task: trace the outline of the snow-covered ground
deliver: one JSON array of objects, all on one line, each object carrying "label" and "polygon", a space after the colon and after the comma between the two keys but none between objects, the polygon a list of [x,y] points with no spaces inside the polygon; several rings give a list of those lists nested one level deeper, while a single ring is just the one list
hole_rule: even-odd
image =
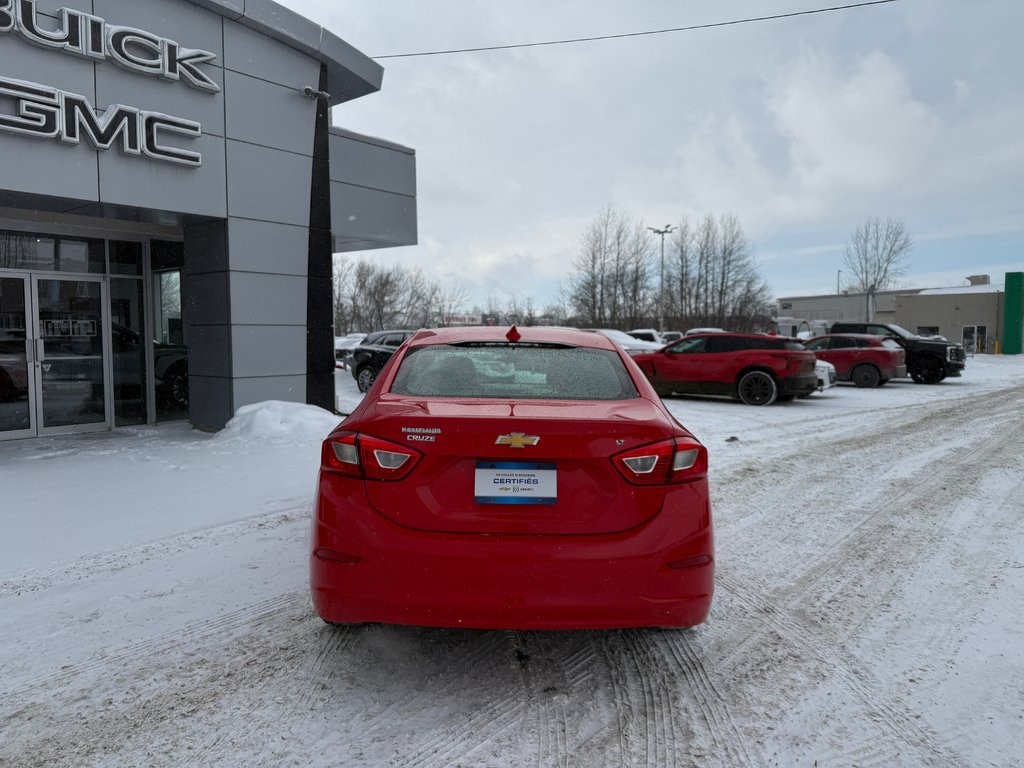
[{"label": "snow-covered ground", "polygon": [[[718,557],[716,600],[708,623],[686,631],[502,632],[381,626],[330,628],[315,618],[307,596],[306,544],[320,440],[338,419],[316,408],[272,403],[246,409],[218,436],[189,431],[184,425],[119,430],[109,435],[0,442],[0,766],[650,766],[1016,766],[1024,750],[1024,357],[970,358],[965,376],[928,387],[901,381],[870,391],[841,386],[801,401],[757,409],[726,401],[673,398],[669,407],[710,449]],[[348,410],[360,397],[346,371],[338,375],[338,407]]]}]

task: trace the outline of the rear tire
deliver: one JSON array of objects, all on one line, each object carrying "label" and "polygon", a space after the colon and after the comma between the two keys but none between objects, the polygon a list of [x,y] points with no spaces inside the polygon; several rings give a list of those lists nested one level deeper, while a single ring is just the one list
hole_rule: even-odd
[{"label": "rear tire", "polygon": [[189,404],[189,387],[187,371],[179,370],[173,373],[169,379],[167,386],[169,395],[172,402],[175,406],[182,408],[187,408]]},{"label": "rear tire", "polygon": [[881,378],[879,372],[874,366],[863,364],[854,368],[851,375],[851,380],[857,387],[864,388],[872,388],[877,387]]},{"label": "rear tire", "polygon": [[769,374],[762,371],[752,371],[743,375],[738,382],[737,389],[738,396],[742,402],[748,405],[758,406],[769,405],[775,402],[778,396],[778,387],[773,377]]},{"label": "rear tire", "polygon": [[358,371],[356,380],[360,392],[366,393],[372,386],[376,378],[376,374],[370,366],[365,366]]}]

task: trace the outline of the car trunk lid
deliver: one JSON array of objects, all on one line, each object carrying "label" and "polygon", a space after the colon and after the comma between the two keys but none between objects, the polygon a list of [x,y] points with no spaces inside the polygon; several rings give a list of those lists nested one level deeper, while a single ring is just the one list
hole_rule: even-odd
[{"label": "car trunk lid", "polygon": [[641,524],[661,508],[665,487],[631,485],[620,475],[609,458],[617,453],[684,433],[667,419],[659,405],[642,398],[610,402],[520,401],[461,399],[423,401],[386,395],[363,420],[361,427],[367,434],[414,448],[423,455],[407,478],[397,482],[365,481],[367,498],[376,511],[402,526],[429,531],[502,534],[596,534],[623,531]]}]

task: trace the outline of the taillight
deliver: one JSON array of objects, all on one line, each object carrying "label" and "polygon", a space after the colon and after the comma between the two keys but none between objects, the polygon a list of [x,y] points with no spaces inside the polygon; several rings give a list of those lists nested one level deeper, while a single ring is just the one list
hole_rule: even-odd
[{"label": "taillight", "polygon": [[371,480],[395,481],[407,476],[419,460],[422,454],[408,447],[363,434],[352,432],[341,432],[326,439],[322,446],[321,469],[334,473]]},{"label": "taillight", "polygon": [[664,441],[632,449],[612,457],[612,462],[623,477],[630,483],[642,485],[657,485],[690,482],[707,476],[707,451],[704,446],[689,438],[675,438]]}]

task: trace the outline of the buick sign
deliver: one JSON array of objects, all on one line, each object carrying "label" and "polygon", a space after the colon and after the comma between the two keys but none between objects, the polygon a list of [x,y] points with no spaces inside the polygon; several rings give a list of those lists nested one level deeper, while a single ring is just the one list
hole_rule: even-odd
[{"label": "buick sign", "polygon": [[14,32],[30,43],[94,61],[110,61],[132,72],[183,82],[192,87],[214,93],[221,91],[219,85],[200,69],[199,65],[214,61],[217,55],[206,51],[184,48],[174,41],[134,28],[109,24],[102,18],[68,8],[59,9],[59,28],[54,31],[45,30],[38,24],[35,0],[0,0],[0,33]]},{"label": "buick sign", "polygon": [[[146,158],[195,168],[201,166],[201,154],[167,143],[175,139],[195,139],[202,136],[201,123],[192,120],[118,104],[97,108],[84,96],[47,85],[0,76],[0,131],[76,145],[84,138],[96,150],[107,150],[116,145],[126,155]],[[59,9],[56,30],[41,26],[35,0],[0,0],[0,34],[14,34],[34,45],[95,62],[111,62],[128,71],[184,83],[194,89],[213,94],[221,92],[220,86],[200,68],[216,60],[216,54],[206,51],[182,47],[175,41],[135,28],[110,24],[98,16],[67,8]]]}]

